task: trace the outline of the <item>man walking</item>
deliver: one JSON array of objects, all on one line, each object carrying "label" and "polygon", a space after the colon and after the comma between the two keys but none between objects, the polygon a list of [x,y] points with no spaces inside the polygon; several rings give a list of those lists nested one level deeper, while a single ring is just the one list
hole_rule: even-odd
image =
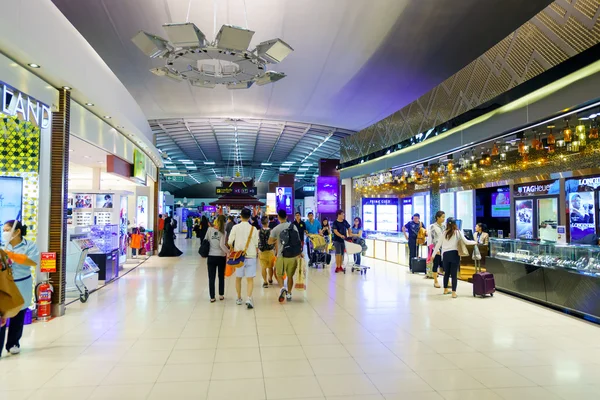
[{"label": "man walking", "polygon": [[162,244],[162,240],[164,233],[164,223],[165,225],[164,219],[162,214],[159,214],[158,217],[158,225],[157,240],[157,244]]},{"label": "man walking", "polygon": [[234,217],[231,215],[229,215],[227,221],[225,228],[225,230],[227,242],[228,244],[228,239],[231,231],[233,227],[235,224]]},{"label": "man walking", "polygon": [[238,225],[233,226],[229,235],[228,242],[230,246],[234,246],[233,251],[246,251],[245,256],[244,266],[236,269],[236,286],[237,296],[236,305],[242,305],[243,303],[241,292],[242,279],[246,277],[247,283],[247,298],[246,303],[248,310],[254,307],[252,298],[254,279],[256,275],[259,235],[258,230],[253,227],[249,222],[251,215],[251,211],[245,207],[241,213],[241,221]]},{"label": "man walking", "polygon": [[186,239],[192,239],[194,221],[191,215],[188,215],[187,220],[186,218],[187,234]]},{"label": "man walking", "polygon": [[418,256],[418,252],[417,237],[421,228],[424,226],[420,221],[420,215],[417,213],[415,213],[412,218],[413,219],[403,226],[402,231],[408,241],[409,251],[409,261],[410,269],[412,269],[412,260]]},{"label": "man walking", "polygon": [[[277,278],[280,288],[279,302],[288,301],[292,301],[292,291],[294,287],[294,275],[296,271],[299,259],[302,253],[302,244],[298,230],[295,225],[287,222],[287,214],[285,210],[278,210],[278,216],[280,223],[271,232],[269,240],[269,244],[273,244],[277,243],[277,258],[275,266]],[[287,289],[284,285],[284,274],[287,275]]]},{"label": "man walking", "polygon": [[332,223],[333,235],[333,242],[335,249],[336,264],[336,268],[335,273],[344,272],[343,263],[345,247],[345,240],[348,235],[348,230],[350,227],[349,223],[345,219],[345,214],[343,210],[338,210],[336,214],[338,219]]},{"label": "man walking", "polygon": [[293,223],[298,231],[300,236],[300,238],[302,245],[302,250],[303,250],[305,239],[306,226],[305,222],[301,219],[301,215],[298,211],[295,214],[295,219]]},{"label": "man walking", "polygon": [[307,235],[306,241],[307,248],[307,252],[309,259],[309,263],[311,260],[311,252],[310,239],[308,235],[322,235],[322,228],[320,222],[314,218],[314,214],[312,211],[308,213],[308,220],[305,222]]}]

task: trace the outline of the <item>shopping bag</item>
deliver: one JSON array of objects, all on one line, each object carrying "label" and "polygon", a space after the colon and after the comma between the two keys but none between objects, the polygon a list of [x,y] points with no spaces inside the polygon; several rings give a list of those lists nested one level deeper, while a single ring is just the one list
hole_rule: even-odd
[{"label": "shopping bag", "polygon": [[298,263],[297,272],[298,272],[295,284],[295,289],[298,291],[302,291],[306,290],[306,263],[304,258],[300,258],[298,259]]},{"label": "shopping bag", "polygon": [[225,272],[225,276],[228,277],[232,276],[234,273],[236,269],[236,267],[228,264],[226,266]]},{"label": "shopping bag", "polygon": [[482,257],[477,245],[475,245],[473,249],[473,253],[472,258],[473,260],[478,261],[482,259]]},{"label": "shopping bag", "polygon": [[426,262],[426,277],[429,278],[433,278],[433,270],[434,258],[432,252],[433,254],[433,245],[430,245],[428,249],[428,256]]},{"label": "shopping bag", "polygon": [[17,315],[25,304],[24,300],[14,280],[12,269],[10,265],[10,262],[6,256],[2,255],[0,258],[0,316],[4,319],[13,317]]}]

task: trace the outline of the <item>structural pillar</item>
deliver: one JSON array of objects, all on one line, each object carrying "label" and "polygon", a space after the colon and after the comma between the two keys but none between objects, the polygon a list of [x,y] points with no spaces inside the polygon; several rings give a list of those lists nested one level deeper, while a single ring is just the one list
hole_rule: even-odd
[{"label": "structural pillar", "polygon": [[100,191],[101,189],[101,176],[102,170],[99,168],[92,168],[92,191]]},{"label": "structural pillar", "polygon": [[154,254],[157,254],[159,245],[157,240],[158,234],[158,225],[159,221],[158,217],[159,209],[159,203],[161,199],[159,199],[159,193],[161,182],[158,178],[154,185],[154,199],[155,199],[153,208],[154,218],[153,230],[154,234],[153,248]]},{"label": "structural pillar", "polygon": [[59,94],[58,111],[53,113],[52,120],[51,147],[51,163],[50,184],[52,189],[50,193],[50,210],[48,251],[56,253],[56,272],[49,273],[49,279],[54,289],[52,296],[52,316],[64,316],[65,308],[67,227],[68,176],[69,168],[70,109],[70,90],[60,89]]}]

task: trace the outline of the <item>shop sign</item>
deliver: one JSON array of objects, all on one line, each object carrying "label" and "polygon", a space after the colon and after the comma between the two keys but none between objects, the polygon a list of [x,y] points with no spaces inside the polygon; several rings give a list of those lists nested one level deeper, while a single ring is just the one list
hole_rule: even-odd
[{"label": "shop sign", "polygon": [[354,188],[358,188],[370,186],[376,186],[388,183],[392,183],[393,179],[393,176],[391,172],[387,172],[381,174],[360,178],[354,180]]},{"label": "shop sign", "polygon": [[43,273],[51,273],[56,272],[56,253],[54,252],[43,252],[40,256],[40,271]]},{"label": "shop sign", "polygon": [[406,198],[402,199],[402,204],[405,205],[412,205],[412,198]]},{"label": "shop sign", "polygon": [[133,177],[141,183],[146,184],[146,158],[144,154],[138,148],[134,149]]},{"label": "shop sign", "polygon": [[256,196],[257,194],[257,188],[255,187],[217,187],[216,190],[216,194],[219,195],[231,194],[244,195],[249,195]]},{"label": "shop sign", "polygon": [[591,178],[587,178],[579,179],[578,182],[578,187],[579,185],[582,190],[584,187],[589,187],[594,189],[595,191],[599,186],[600,188],[600,177],[593,177]]},{"label": "shop sign", "polygon": [[2,86],[2,113],[12,116],[16,116],[41,128],[47,128],[50,126],[51,116],[51,111],[48,106],[27,95],[0,81],[0,85]]},{"label": "shop sign", "polygon": [[558,194],[558,190],[553,186],[557,185],[558,181],[551,181],[547,182],[543,182],[534,184],[515,186],[515,196],[519,197],[528,196],[533,196],[553,194]]},{"label": "shop sign", "polygon": [[315,186],[304,186],[303,188],[303,192],[314,192],[315,190]]},{"label": "shop sign", "polygon": [[169,182],[183,182],[185,181],[184,176],[171,176],[167,175],[166,177],[166,181]]},{"label": "shop sign", "polygon": [[364,198],[363,201],[363,205],[398,205],[398,199],[396,198]]}]

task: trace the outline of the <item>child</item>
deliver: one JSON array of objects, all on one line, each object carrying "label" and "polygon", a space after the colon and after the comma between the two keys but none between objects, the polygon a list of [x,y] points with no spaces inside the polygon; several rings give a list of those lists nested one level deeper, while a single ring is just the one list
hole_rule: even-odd
[{"label": "child", "polygon": [[142,247],[144,239],[144,236],[140,233],[139,232],[138,228],[133,228],[131,236],[130,246],[132,250],[132,256],[133,258],[137,258],[137,253]]}]

